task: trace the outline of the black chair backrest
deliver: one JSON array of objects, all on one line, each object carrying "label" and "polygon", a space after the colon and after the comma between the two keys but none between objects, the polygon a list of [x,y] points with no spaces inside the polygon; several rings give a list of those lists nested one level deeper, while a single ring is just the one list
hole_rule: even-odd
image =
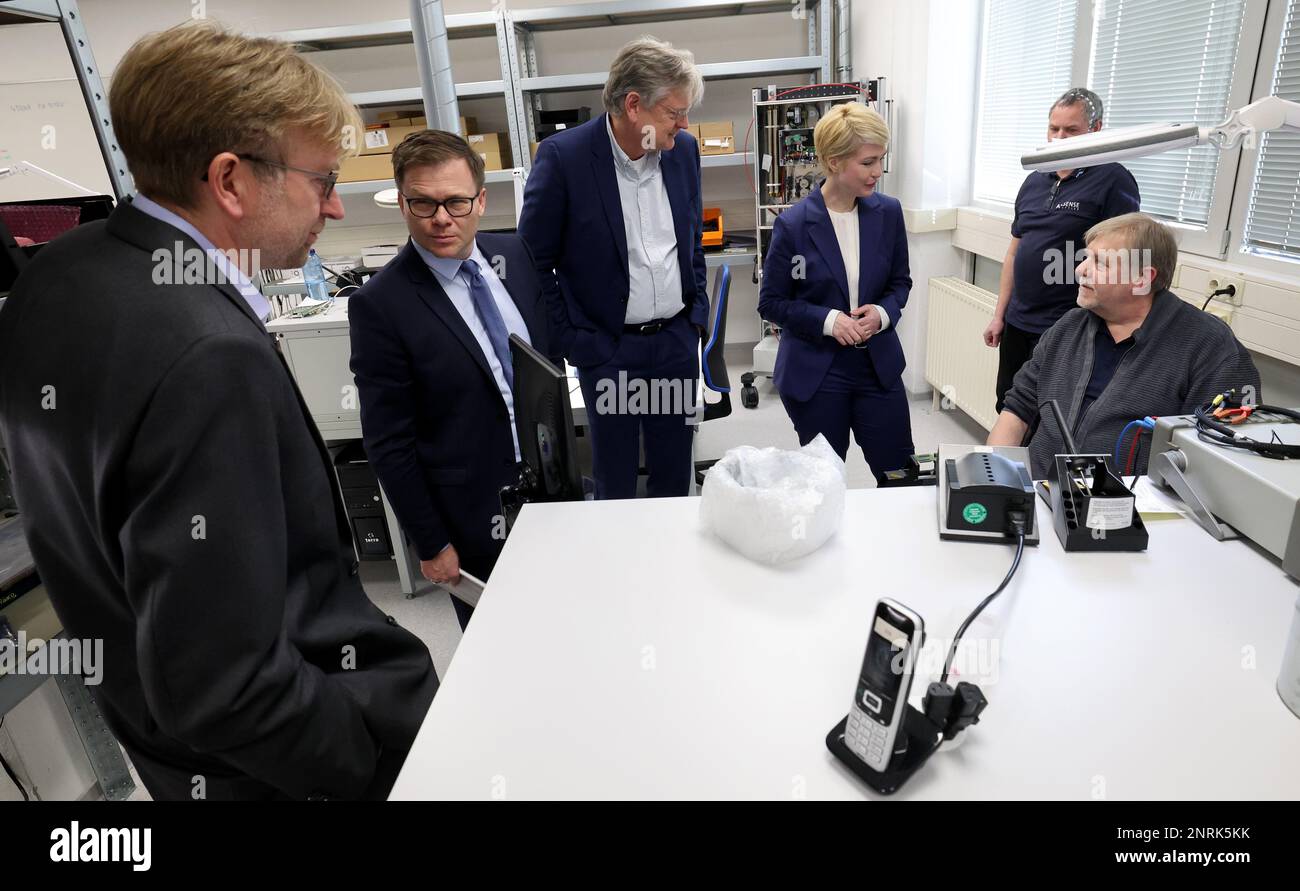
[{"label": "black chair backrest", "polygon": [[727,416],[731,413],[730,384],[724,355],[728,299],[731,280],[730,266],[722,265],[715,278],[710,310],[711,325],[708,339],[703,350],[703,372],[705,385],[708,389],[721,394],[721,399],[714,403],[706,403],[702,420],[706,421]]}]

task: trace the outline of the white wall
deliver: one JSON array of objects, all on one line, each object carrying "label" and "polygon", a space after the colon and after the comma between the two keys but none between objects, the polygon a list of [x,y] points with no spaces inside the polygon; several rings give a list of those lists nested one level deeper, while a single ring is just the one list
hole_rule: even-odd
[{"label": "white wall", "polygon": [[[876,0],[872,4],[854,3],[854,75],[861,80],[886,75],[895,107],[891,168],[884,191],[900,199],[906,211],[948,208],[969,202],[979,5],[965,0]],[[926,316],[928,305],[928,280],[933,277],[964,274],[965,255],[952,246],[949,231],[908,233],[913,287],[899,332],[908,364],[903,380],[909,392],[926,392],[930,386],[924,381]]]}]

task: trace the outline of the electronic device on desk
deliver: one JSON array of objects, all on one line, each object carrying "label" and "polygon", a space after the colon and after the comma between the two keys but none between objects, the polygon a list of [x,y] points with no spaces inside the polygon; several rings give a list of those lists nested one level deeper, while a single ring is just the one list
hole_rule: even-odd
[{"label": "electronic device on desk", "polygon": [[1052,508],[1054,528],[1065,551],[1143,551],[1148,545],[1148,532],[1136,506],[1136,496],[1122,481],[1109,455],[1079,454],[1071,433],[1055,400],[1047,402],[1064,439],[1067,453],[1054,456],[1053,475],[1049,483],[1040,484],[1040,491]]},{"label": "electronic device on desk", "polygon": [[1034,492],[1028,469],[1028,450],[1022,447],[988,446],[969,444],[940,444],[938,455],[938,521],[940,538],[947,540],[984,541],[1002,543],[1016,540],[1022,523],[1026,545],[1036,545],[1040,538],[1034,519],[1035,513]]},{"label": "electronic device on desk", "polygon": [[1153,481],[1174,491],[1191,510],[1197,523],[1218,540],[1244,535],[1279,559],[1286,573],[1300,580],[1300,410],[1267,405],[1243,406],[1234,394],[1223,394],[1191,415],[1160,417],[1153,432],[1148,473]]},{"label": "electronic device on desk", "polygon": [[936,468],[937,460],[937,453],[919,454],[910,455],[907,467],[885,472],[885,480],[881,483],[881,487],[927,486],[937,484]]},{"label": "electronic device on desk", "polygon": [[[1198,524],[1218,541],[1244,535],[1279,559],[1285,572],[1300,581],[1300,409],[1244,403],[1233,390],[1220,394],[1190,415],[1157,418],[1148,469],[1151,480],[1174,490],[1192,512]],[[1298,599],[1276,685],[1280,698],[1300,718],[1300,603]]]},{"label": "electronic device on desk", "polygon": [[944,741],[954,739],[958,733],[976,723],[988,702],[976,685],[961,681],[954,689],[946,681],[955,649],[970,622],[1006,585],[1018,565],[1024,542],[1020,539],[1015,562],[1000,587],[973,611],[958,631],[940,680],[929,685],[919,711],[908,702],[915,668],[925,638],[923,620],[919,614],[889,597],[877,602],[866,649],[849,714],[827,734],[826,745],[835,757],[876,792],[891,795],[933,755]]},{"label": "electronic device on desk", "polygon": [[514,413],[521,457],[519,482],[502,488],[500,496],[507,527],[511,527],[524,503],[584,500],[584,484],[579,469],[570,396],[570,382],[562,369],[558,369],[540,353],[516,335],[510,335],[509,341],[514,372]]},{"label": "electronic device on desk", "polygon": [[845,732],[845,743],[852,752],[876,771],[885,770],[895,751],[894,746],[903,720],[917,657],[924,640],[924,623],[920,616],[897,601],[887,598],[878,602]]}]

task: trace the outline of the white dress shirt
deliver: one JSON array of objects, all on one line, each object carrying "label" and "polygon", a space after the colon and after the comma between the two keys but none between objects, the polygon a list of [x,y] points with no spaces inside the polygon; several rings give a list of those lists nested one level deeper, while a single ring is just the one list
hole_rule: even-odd
[{"label": "white dress shirt", "polygon": [[[860,245],[858,212],[856,205],[852,210],[845,212],[837,212],[827,208],[838,242],[846,273],[850,306],[852,310],[858,308],[859,262]],[[832,336],[836,318],[841,312],[832,308],[828,313],[823,326],[824,336]],[[885,330],[892,324],[889,315],[879,304],[873,304],[879,313],[881,321],[880,332]]]},{"label": "white dress shirt", "polygon": [[[133,207],[150,216],[174,227],[190,236],[206,254],[225,280],[236,288],[257,317],[265,324],[271,312],[270,303],[238,266],[187,220],[141,194],[136,194],[131,201]],[[184,265],[184,256],[177,265]]]},{"label": "white dress shirt", "polygon": [[[462,260],[454,258],[439,258],[412,240],[416,250],[433,273],[480,347],[508,411],[516,461],[522,460],[515,422],[513,395],[487,331],[474,306],[470,291],[470,275],[468,270],[462,270]],[[531,345],[528,329],[518,309],[505,286],[499,279],[493,266],[481,252],[476,244],[469,258],[476,262],[505,324],[508,333],[517,335]]]},{"label": "white dress shirt", "polygon": [[629,296],[625,319],[625,324],[639,324],[672,317],[684,309],[675,231],[671,207],[660,167],[660,151],[648,150],[640,159],[632,160],[618,144],[613,135],[610,119],[606,116],[607,131],[611,144],[628,249]]}]

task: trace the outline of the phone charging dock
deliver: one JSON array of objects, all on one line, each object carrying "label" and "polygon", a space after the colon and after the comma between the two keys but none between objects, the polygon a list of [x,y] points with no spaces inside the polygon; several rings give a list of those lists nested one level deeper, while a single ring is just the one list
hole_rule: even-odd
[{"label": "phone charging dock", "polygon": [[[936,472],[938,479],[938,531],[941,539],[994,542],[999,543],[1015,542],[1016,536],[1008,531],[1006,512],[1014,510],[1023,510],[1029,522],[1025,537],[1026,547],[1039,544],[1040,533],[1036,515],[1036,500],[1029,471],[1030,464],[1028,448],[969,444],[940,444]],[[1017,463],[1024,469],[1016,469],[1014,476],[1008,462]]]},{"label": "phone charging dock", "polygon": [[[893,794],[921,767],[938,748],[942,741],[939,729],[917,709],[908,704],[895,743],[895,751],[886,770],[882,772],[871,768],[849,749],[844,740],[847,716],[838,723],[826,737],[826,745],[830,752],[870,788],[883,795]],[[899,744],[905,739],[905,748]]]}]

